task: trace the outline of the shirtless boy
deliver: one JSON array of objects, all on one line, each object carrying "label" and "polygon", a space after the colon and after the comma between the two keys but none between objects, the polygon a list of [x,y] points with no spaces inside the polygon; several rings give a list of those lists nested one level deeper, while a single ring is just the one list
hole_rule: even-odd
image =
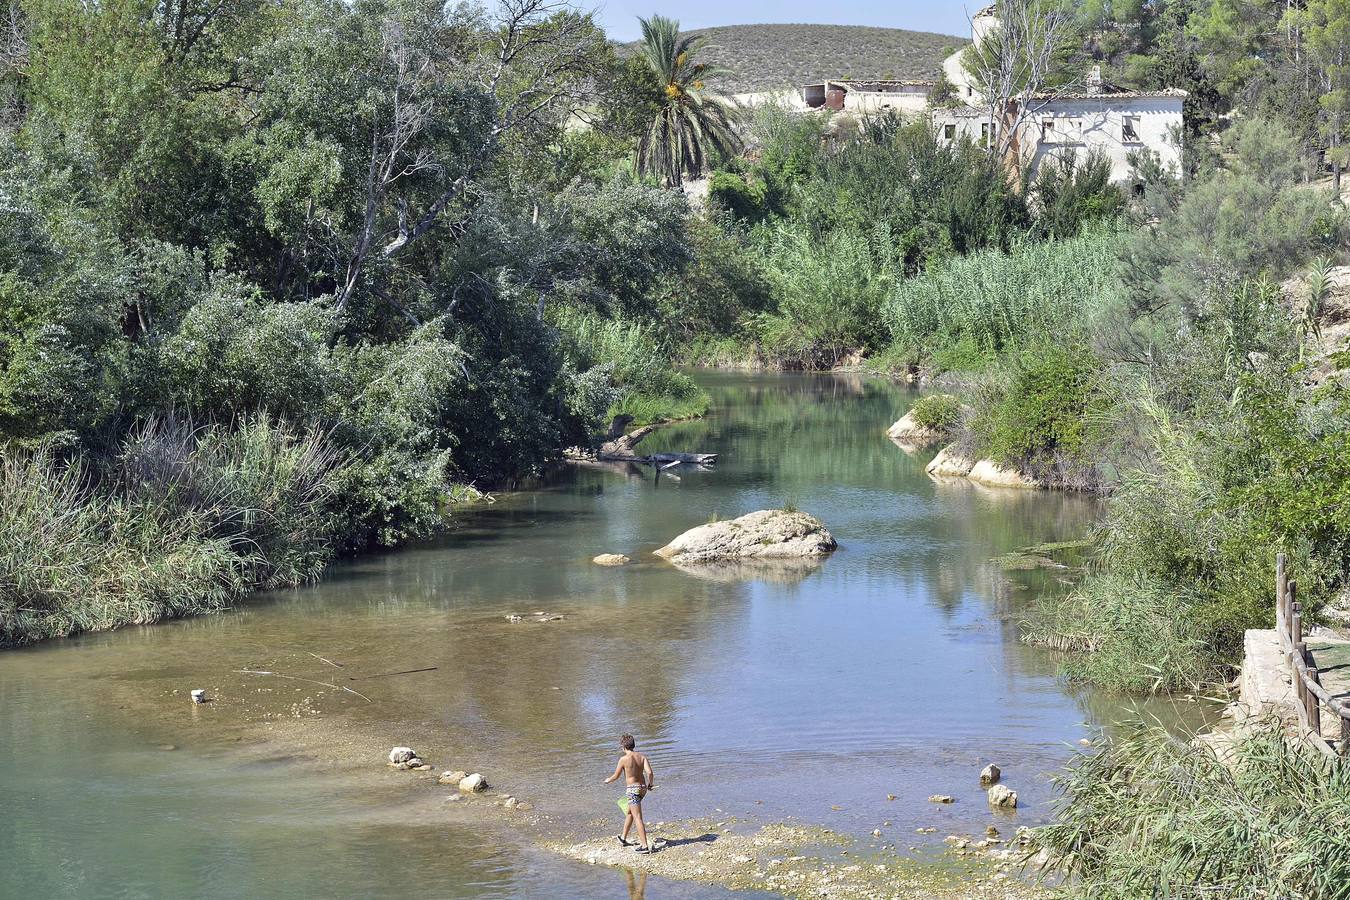
[{"label": "shirtless boy", "polygon": [[635,823],[637,827],[639,842],[636,846],[637,853],[653,853],[648,840],[642,814],[641,803],[646,794],[655,787],[653,770],[646,756],[635,751],[635,742],[632,735],[625,734],[620,737],[620,745],[625,751],[619,760],[614,773],[603,782],[608,785],[623,776],[626,780],[627,811],[619,841],[625,847],[634,846],[628,839],[631,826]]}]

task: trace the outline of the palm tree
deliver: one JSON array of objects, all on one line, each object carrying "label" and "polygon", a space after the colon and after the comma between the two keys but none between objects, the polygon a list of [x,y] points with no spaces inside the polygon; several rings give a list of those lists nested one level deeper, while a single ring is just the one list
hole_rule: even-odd
[{"label": "palm tree", "polygon": [[658,113],[639,142],[637,153],[638,170],[644,174],[658,174],[667,185],[680,185],[685,174],[700,175],[706,170],[710,153],[714,151],[730,156],[740,151],[741,142],[734,126],[735,106],[729,98],[706,87],[706,82],[728,73],[726,69],[695,61],[695,56],[704,45],[703,36],[679,36],[679,22],[655,14],[649,19],[639,19],[643,35],[640,51],[665,90]]}]

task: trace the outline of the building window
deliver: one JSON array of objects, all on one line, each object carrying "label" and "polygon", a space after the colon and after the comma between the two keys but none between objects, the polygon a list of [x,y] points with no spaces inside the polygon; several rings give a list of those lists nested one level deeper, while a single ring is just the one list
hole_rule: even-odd
[{"label": "building window", "polygon": [[1123,118],[1122,131],[1122,140],[1125,142],[1140,142],[1138,131],[1138,116],[1126,116]]},{"label": "building window", "polygon": [[1043,143],[1049,143],[1054,141],[1054,124],[1053,120],[1048,118],[1041,121],[1040,141]]},{"label": "building window", "polygon": [[956,134],[956,128],[955,124],[948,123],[943,125],[943,139],[950,142],[955,140]]},{"label": "building window", "polygon": [[981,124],[981,142],[982,146],[987,148],[990,144],[991,129],[990,124],[986,122]]}]

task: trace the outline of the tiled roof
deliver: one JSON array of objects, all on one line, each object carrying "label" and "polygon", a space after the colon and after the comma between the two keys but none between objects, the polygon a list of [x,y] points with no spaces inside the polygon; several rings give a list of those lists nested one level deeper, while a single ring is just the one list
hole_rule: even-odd
[{"label": "tiled roof", "polygon": [[1125,99],[1159,97],[1173,97],[1184,98],[1189,95],[1185,90],[1174,88],[1166,88],[1152,91],[1131,91],[1073,92],[1053,94],[1042,94],[1034,95],[1033,99],[1039,101],[1069,100],[1116,99]]}]

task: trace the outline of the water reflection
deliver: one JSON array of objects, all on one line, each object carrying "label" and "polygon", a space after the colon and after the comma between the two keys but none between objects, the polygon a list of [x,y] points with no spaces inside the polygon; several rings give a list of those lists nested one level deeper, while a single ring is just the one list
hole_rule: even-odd
[{"label": "water reflection", "polygon": [[[975,830],[990,818],[975,776],[986,761],[997,761],[1024,801],[1018,822],[1043,819],[1048,792],[1042,773],[1061,765],[1088,724],[1108,722],[1122,712],[1119,699],[1064,689],[1052,654],[1018,643],[1015,622],[1029,592],[1061,588],[1047,572],[1017,573],[1023,590],[1010,590],[988,559],[1031,544],[1083,535],[1097,510],[1086,497],[931,482],[922,471],[930,453],[905,455],[883,436],[916,395],[888,383],[852,376],[708,376],[717,414],[654,434],[643,448],[719,452],[714,470],[683,470],[678,481],[584,468],[465,516],[444,540],[338,567],[322,585],[263,598],[224,615],[94,636],[0,657],[0,801],[17,812],[0,825],[0,847],[33,895],[78,894],[100,864],[145,890],[183,884],[206,896],[249,896],[260,871],[285,886],[309,876],[330,896],[362,896],[383,878],[397,895],[424,883],[449,896],[507,896],[554,884],[559,896],[624,896],[618,872],[602,889],[557,861],[495,849],[378,763],[390,745],[408,743],[439,765],[479,769],[568,828],[613,815],[613,797],[596,783],[612,769],[617,734],[631,730],[662,772],[649,816],[794,817],[867,836],[885,820],[912,844],[916,825]],[[686,573],[649,554],[688,527],[788,502],[823,519],[842,546],[831,558],[800,572],[744,566]],[[354,686],[372,702],[313,685],[239,674],[248,667]],[[326,781],[275,759],[277,739],[307,769],[336,769]],[[620,569],[590,564],[602,552],[623,552],[636,562]],[[464,852],[424,861],[430,843],[462,845]],[[186,703],[186,690],[201,687],[218,699],[204,708]],[[1186,720],[1197,708],[1152,705],[1148,711]],[[959,799],[937,810],[925,798],[940,791]],[[240,745],[272,761],[240,762]],[[147,749],[163,741],[184,748],[168,754]],[[659,892],[632,879],[629,895]],[[536,611],[563,619],[536,623]]]}]

